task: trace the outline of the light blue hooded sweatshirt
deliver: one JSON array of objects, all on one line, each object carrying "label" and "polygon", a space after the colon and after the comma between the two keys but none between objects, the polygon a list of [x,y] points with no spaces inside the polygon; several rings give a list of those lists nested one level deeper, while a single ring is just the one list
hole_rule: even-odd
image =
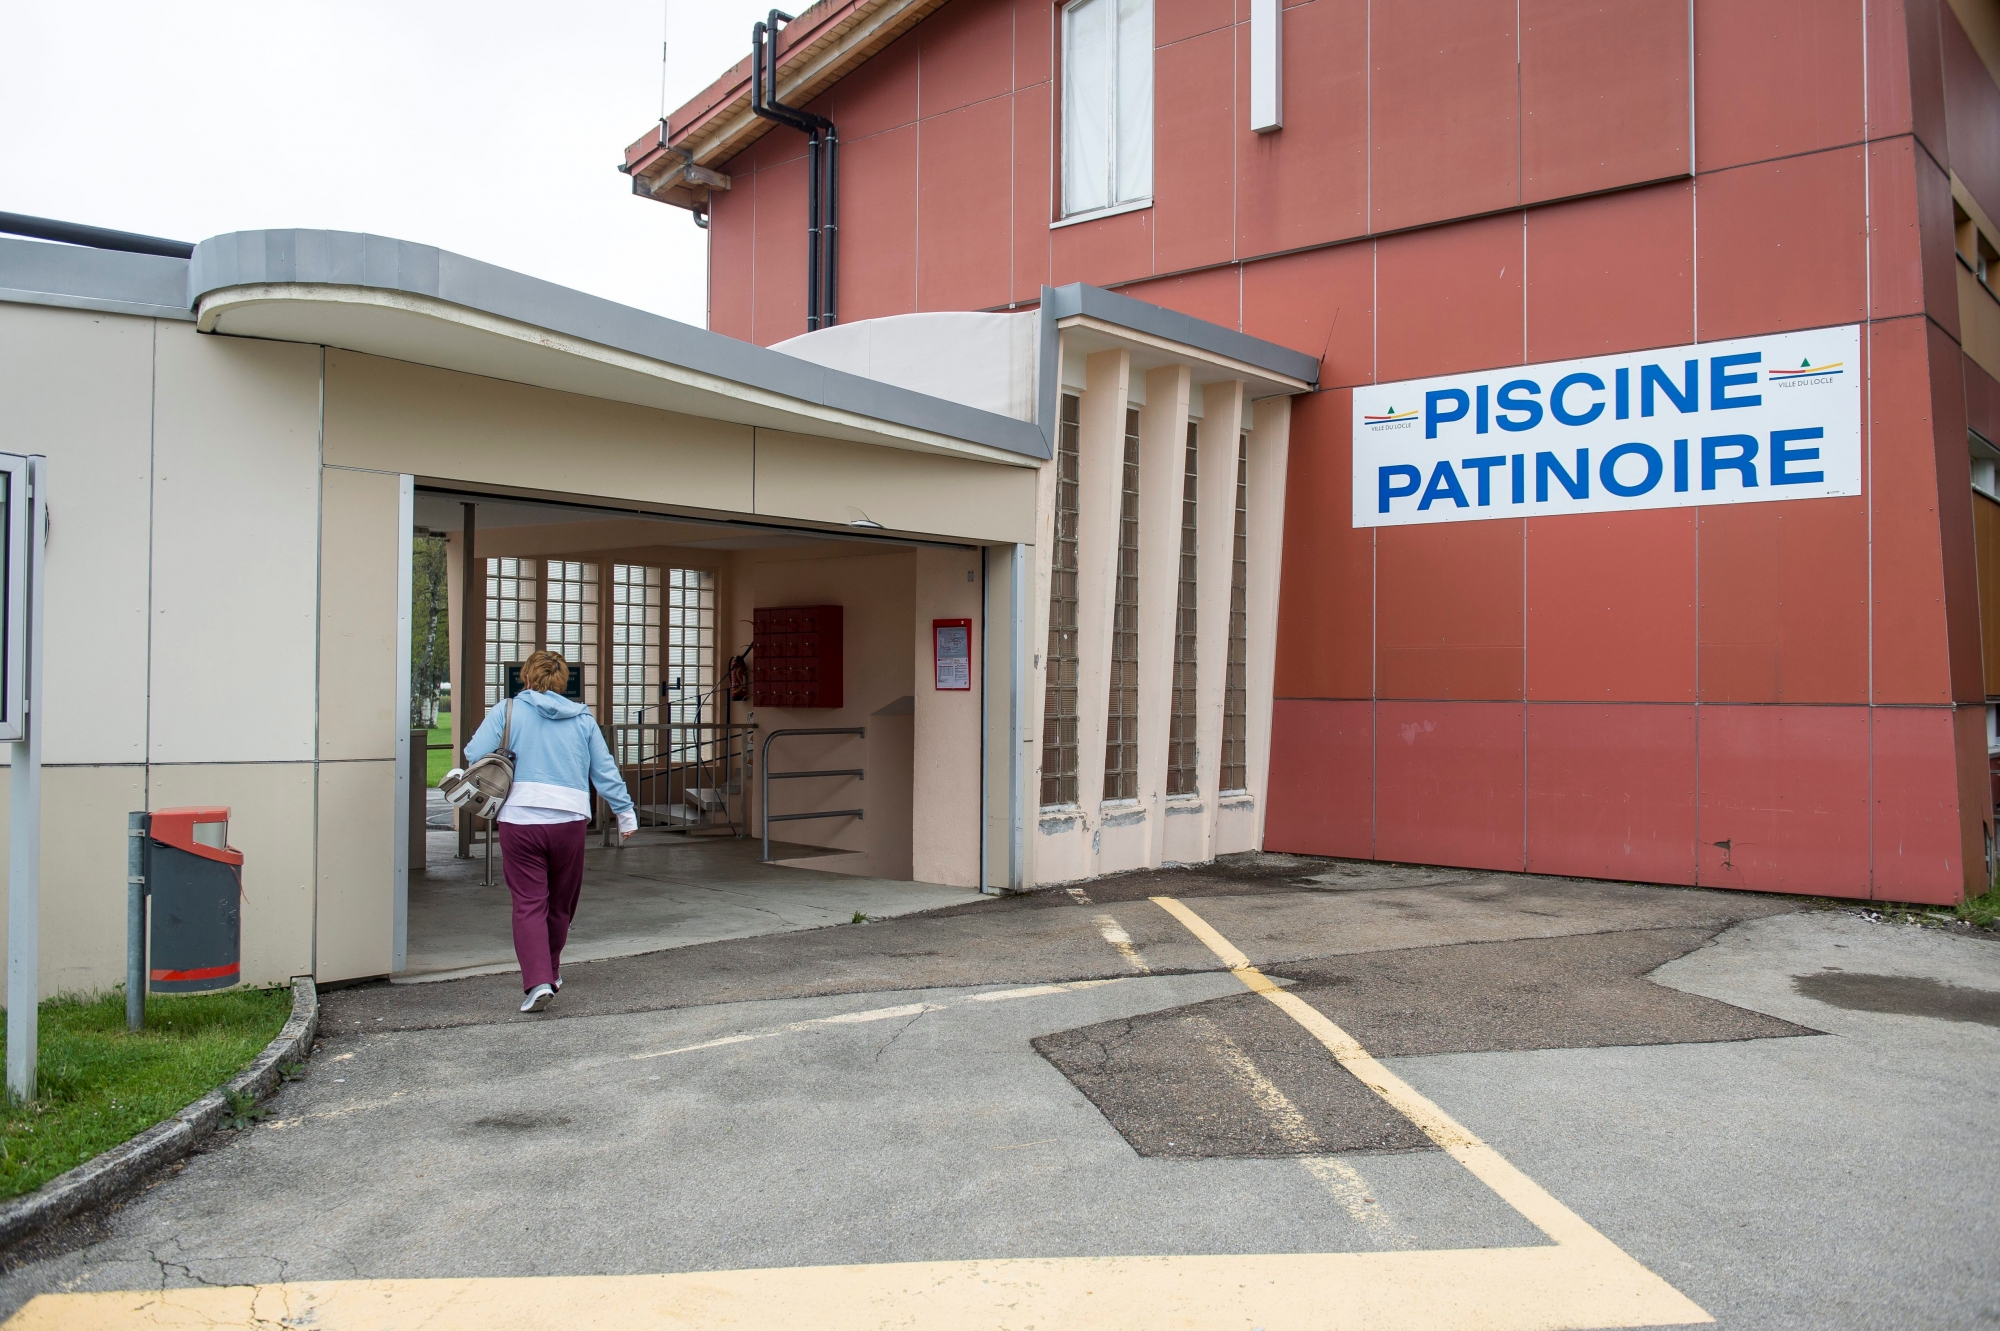
[{"label": "light blue hooded sweatshirt", "polygon": [[[524,690],[514,698],[508,744],[515,756],[515,770],[507,806],[562,810],[586,816],[590,814],[589,791],[593,784],[617,815],[621,832],[629,834],[637,824],[632,800],[594,718],[587,708],[556,693]],[[491,708],[464,751],[468,763],[498,750],[508,707],[502,705]]]}]

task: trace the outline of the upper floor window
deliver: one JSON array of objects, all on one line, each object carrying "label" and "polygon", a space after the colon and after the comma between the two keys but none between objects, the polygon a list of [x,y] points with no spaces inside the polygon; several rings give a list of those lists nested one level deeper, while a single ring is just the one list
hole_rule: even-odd
[{"label": "upper floor window", "polygon": [[1065,218],[1149,201],[1152,193],[1153,123],[1153,0],[1073,0],[1063,9],[1063,213]]}]

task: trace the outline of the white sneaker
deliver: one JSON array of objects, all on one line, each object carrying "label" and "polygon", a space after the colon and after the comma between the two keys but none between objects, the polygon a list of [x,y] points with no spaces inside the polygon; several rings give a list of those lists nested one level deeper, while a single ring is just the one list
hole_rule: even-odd
[{"label": "white sneaker", "polygon": [[553,988],[555,992],[559,994],[562,988],[563,982],[559,975],[553,982]]},{"label": "white sneaker", "polygon": [[538,985],[526,995],[519,1010],[524,1013],[543,1011],[555,995],[555,989],[547,983]]}]

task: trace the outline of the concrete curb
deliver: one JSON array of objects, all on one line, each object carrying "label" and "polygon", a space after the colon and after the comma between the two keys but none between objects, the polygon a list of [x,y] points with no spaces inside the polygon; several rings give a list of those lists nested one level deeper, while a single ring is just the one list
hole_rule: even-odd
[{"label": "concrete curb", "polygon": [[316,986],[310,977],[294,977],[292,1012],[284,1027],[245,1070],[221,1088],[209,1092],[164,1121],[41,1186],[31,1193],[0,1206],[0,1250],[9,1247],[86,1209],[115,1199],[157,1170],[185,1157],[220,1124],[228,1111],[228,1093],[248,1093],[260,1100],[279,1085],[281,1063],[301,1061],[309,1055],[319,1018]]}]

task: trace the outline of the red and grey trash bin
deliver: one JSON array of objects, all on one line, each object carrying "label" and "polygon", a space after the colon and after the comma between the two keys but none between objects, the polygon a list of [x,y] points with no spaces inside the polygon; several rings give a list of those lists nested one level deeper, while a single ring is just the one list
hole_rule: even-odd
[{"label": "red and grey trash bin", "polygon": [[147,987],[154,993],[179,993],[222,989],[240,982],[240,912],[243,854],[227,845],[228,807],[192,807],[153,811],[147,819],[145,882],[152,901],[151,950]]}]

